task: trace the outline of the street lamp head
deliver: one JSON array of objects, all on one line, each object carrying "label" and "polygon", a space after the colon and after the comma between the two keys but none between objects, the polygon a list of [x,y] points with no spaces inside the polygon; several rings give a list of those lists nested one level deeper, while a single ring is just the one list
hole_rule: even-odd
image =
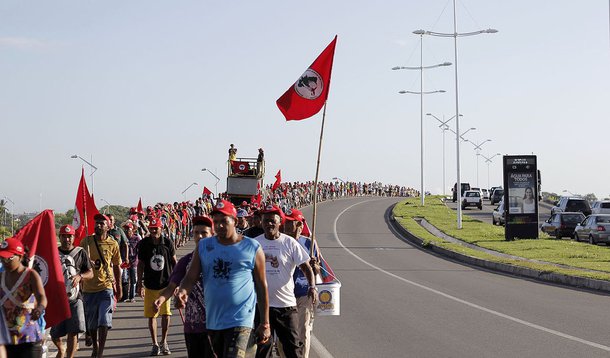
[{"label": "street lamp head", "polygon": [[198,185],[198,183],[194,182],[193,181],[193,185]]},{"label": "street lamp head", "polygon": [[206,171],[207,169],[208,168],[205,168],[201,169],[201,171]]},{"label": "street lamp head", "polygon": [[453,64],[450,62],[445,62],[439,65],[443,66],[450,66]]},{"label": "street lamp head", "polygon": [[416,30],[412,32],[413,34],[420,35],[426,34],[426,31],[421,29],[417,30]]},{"label": "street lamp head", "polygon": [[445,93],[447,91],[443,90],[438,90],[437,92],[441,93]]},{"label": "street lamp head", "polygon": [[432,116],[432,114],[430,113],[426,113],[427,116]]},{"label": "street lamp head", "polygon": [[398,66],[394,66],[396,67],[392,67],[392,70],[398,70],[401,68]]},{"label": "street lamp head", "polygon": [[496,29],[491,29],[491,28],[484,31],[486,33],[496,33],[499,31]]},{"label": "street lamp head", "polygon": [[75,159],[79,157],[77,155],[73,155],[69,158]]},{"label": "street lamp head", "polygon": [[471,127],[470,130],[476,130],[476,128],[475,127]]},{"label": "street lamp head", "polygon": [[402,90],[397,93],[401,94],[405,94],[408,92],[404,90]]}]

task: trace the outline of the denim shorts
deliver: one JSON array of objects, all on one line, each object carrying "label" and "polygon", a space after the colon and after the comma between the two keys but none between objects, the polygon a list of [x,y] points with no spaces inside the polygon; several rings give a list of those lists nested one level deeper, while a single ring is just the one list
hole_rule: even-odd
[{"label": "denim shorts", "polygon": [[94,330],[101,326],[112,327],[112,318],[114,299],[113,289],[107,289],[98,292],[90,293],[83,293],[83,297],[85,312],[86,322],[88,330]]}]

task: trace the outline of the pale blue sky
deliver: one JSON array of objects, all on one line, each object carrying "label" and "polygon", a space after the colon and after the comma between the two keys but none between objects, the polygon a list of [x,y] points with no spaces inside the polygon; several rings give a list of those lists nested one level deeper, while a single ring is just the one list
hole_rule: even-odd
[{"label": "pale blue sky", "polygon": [[[190,199],[205,185],[214,191],[214,178],[200,169],[208,166],[224,178],[228,145],[234,142],[241,156],[255,156],[258,146],[266,149],[268,183],[280,168],[285,181],[313,181],[321,114],[306,121],[286,123],[274,103],[337,34],[338,38],[322,153],[321,180],[336,177],[359,181],[379,181],[419,188],[419,96],[397,94],[400,89],[419,91],[419,71],[391,71],[391,66],[419,66],[419,37],[410,33],[417,29],[452,32],[451,1],[312,1],[308,2],[234,1],[146,1],[5,1],[0,4],[0,127],[4,151],[0,193],[16,201],[16,212],[37,211],[42,192],[42,207],[65,211],[73,206],[82,163],[69,157],[74,154],[90,158],[99,169],[95,176],[95,198],[133,206],[141,195],[145,204],[182,199],[181,191],[194,181],[202,185],[189,191]],[[484,145],[483,154],[538,154],[544,190],[610,195],[607,145],[610,86],[610,48],[607,1],[496,1],[468,0],[458,1],[458,31],[463,32],[493,27],[499,33],[459,39],[459,61],[461,128],[478,127],[466,136],[475,141],[494,140]],[[454,80],[453,67],[433,69],[425,73],[425,90],[445,89],[448,93],[426,96],[425,110],[438,116],[454,114]],[[430,117],[425,118],[426,190],[442,193],[441,132]],[[453,60],[453,39],[424,37],[424,65]],[[475,154],[469,142],[462,145],[462,180],[477,184]],[[455,141],[447,135],[447,188],[455,182]],[[502,177],[498,156],[490,168],[490,185],[498,185]],[[479,161],[479,185],[487,188],[487,165]]]}]

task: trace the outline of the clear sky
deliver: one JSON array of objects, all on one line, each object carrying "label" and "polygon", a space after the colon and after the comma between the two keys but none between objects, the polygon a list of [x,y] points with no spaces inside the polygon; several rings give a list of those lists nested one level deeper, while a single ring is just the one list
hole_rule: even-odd
[{"label": "clear sky", "polygon": [[[109,202],[133,207],[141,195],[145,204],[183,199],[181,193],[192,181],[200,184],[188,191],[190,200],[205,186],[213,190],[216,180],[200,168],[216,170],[221,191],[225,187],[227,148],[234,142],[240,156],[255,157],[260,146],[266,150],[268,184],[279,168],[285,181],[305,181],[314,179],[321,113],[303,122],[286,122],[274,103],[336,35],[338,36],[322,154],[321,179],[327,181],[334,177],[357,181],[377,181],[419,188],[420,104],[418,95],[399,95],[398,90],[419,91],[419,71],[391,71],[392,66],[419,66],[419,36],[411,34],[416,29],[453,32],[451,1],[227,1],[31,1],[9,0],[0,2],[0,132],[3,144],[0,195],[14,200],[16,212],[37,211],[39,206],[64,211],[73,207],[82,163],[73,154],[89,159],[99,168],[94,177],[94,191],[99,207]],[[498,32],[458,40],[461,128],[477,127],[465,137],[477,142],[493,139],[484,145],[482,154],[537,154],[543,175],[543,190],[610,196],[610,168],[607,161],[610,105],[610,50],[608,1],[499,1],[463,0],[458,2],[458,32],[495,28]],[[445,89],[446,93],[425,96],[425,111],[447,119],[455,113],[454,67],[426,70],[424,90]],[[442,134],[432,117],[424,118],[426,190],[442,193]],[[453,60],[453,39],[424,37],[424,66]],[[462,144],[462,181],[477,184],[476,155],[470,143]],[[447,188],[455,183],[455,140],[447,131],[446,144]],[[489,167],[489,185],[501,184],[501,158],[497,156]],[[478,183],[488,187],[487,165],[480,159]]]}]

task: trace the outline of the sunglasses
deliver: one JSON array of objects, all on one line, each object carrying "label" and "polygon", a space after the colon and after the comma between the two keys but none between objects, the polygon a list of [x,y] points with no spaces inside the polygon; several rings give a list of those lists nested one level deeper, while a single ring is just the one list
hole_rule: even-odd
[{"label": "sunglasses", "polygon": [[16,258],[18,257],[15,255],[14,255],[8,258],[0,258],[3,261],[11,261],[15,259]]}]

